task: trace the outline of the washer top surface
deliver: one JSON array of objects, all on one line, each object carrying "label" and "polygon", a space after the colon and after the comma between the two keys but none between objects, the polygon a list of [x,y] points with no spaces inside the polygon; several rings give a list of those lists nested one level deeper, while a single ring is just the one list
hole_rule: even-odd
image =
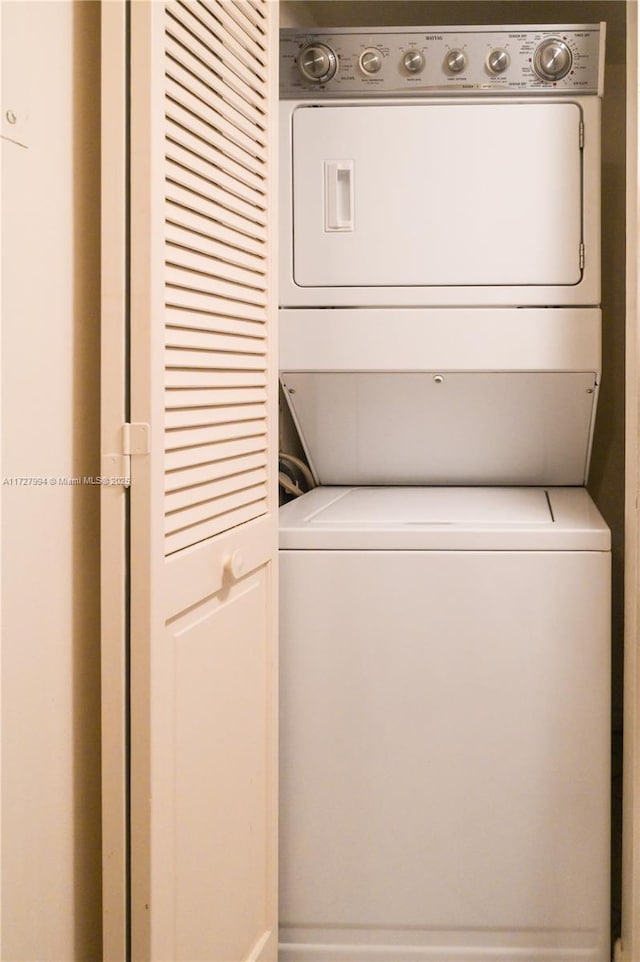
[{"label": "washer top surface", "polygon": [[389,524],[410,525],[419,524],[550,524],[553,520],[545,489],[460,488],[456,487],[381,487],[359,488],[349,490],[307,516],[307,522],[312,525],[364,524],[368,525]]},{"label": "washer top surface", "polygon": [[280,509],[280,548],[292,550],[583,550],[607,551],[610,547],[610,533],[586,491],[581,488],[445,487],[409,487],[319,487]]}]

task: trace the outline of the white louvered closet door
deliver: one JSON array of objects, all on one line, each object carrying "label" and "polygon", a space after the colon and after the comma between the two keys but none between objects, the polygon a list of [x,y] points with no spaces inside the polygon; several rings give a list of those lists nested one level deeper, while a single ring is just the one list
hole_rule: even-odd
[{"label": "white louvered closet door", "polygon": [[130,4],[130,423],[128,442],[131,453],[130,522],[130,932],[131,958],[148,962],[236,962],[277,958],[276,864],[277,754],[275,561],[277,542],[277,446],[274,260],[277,4],[271,0],[138,0]]}]

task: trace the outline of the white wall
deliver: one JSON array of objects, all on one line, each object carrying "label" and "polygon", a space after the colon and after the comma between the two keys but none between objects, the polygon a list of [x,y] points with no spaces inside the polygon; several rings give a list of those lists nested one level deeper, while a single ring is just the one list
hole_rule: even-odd
[{"label": "white wall", "polygon": [[[67,962],[100,959],[99,609],[98,486],[4,484],[1,489],[3,561],[2,580],[2,961]],[[28,148],[3,141],[2,148],[2,471],[4,478],[79,478],[99,475],[99,12],[98,2],[53,2],[2,2],[3,116],[14,100],[29,111]]]}]

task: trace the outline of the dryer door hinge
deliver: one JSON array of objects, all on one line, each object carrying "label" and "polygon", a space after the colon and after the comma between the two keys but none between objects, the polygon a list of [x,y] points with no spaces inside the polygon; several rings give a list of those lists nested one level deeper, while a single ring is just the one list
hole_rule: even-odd
[{"label": "dryer door hinge", "polygon": [[584,243],[581,243],[579,249],[579,264],[580,270],[584,270],[585,262],[585,250]]},{"label": "dryer door hinge", "polygon": [[584,148],[584,136],[585,130],[583,121],[579,121],[579,148],[582,149]]}]

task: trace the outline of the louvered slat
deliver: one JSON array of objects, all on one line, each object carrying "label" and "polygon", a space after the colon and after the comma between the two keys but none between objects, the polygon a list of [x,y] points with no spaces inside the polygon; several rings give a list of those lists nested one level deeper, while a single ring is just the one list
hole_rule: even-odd
[{"label": "louvered slat", "polygon": [[232,334],[222,334],[215,332],[178,328],[167,325],[165,331],[165,343],[167,347],[197,350],[211,352],[218,352],[242,354],[265,354],[264,331],[258,328],[259,336],[255,337],[239,336]]},{"label": "louvered slat", "polygon": [[[167,97],[167,113],[169,120],[173,121],[186,130],[196,135],[200,140],[218,150],[219,153],[233,161],[242,168],[244,173],[251,175],[257,154],[251,149],[247,149],[226,137],[223,131],[211,126],[197,115],[188,110],[181,101],[173,97]],[[261,150],[256,144],[256,150]]]},{"label": "louvered slat", "polygon": [[[233,297],[217,297],[217,279],[200,273],[177,268],[168,263],[166,269],[171,278],[171,283],[167,285],[167,301],[171,306],[188,310],[202,310],[205,306],[210,310],[217,310],[218,314],[260,323],[264,322],[265,312],[264,305],[256,304],[251,291],[247,292],[247,298]],[[245,293],[234,288],[234,293],[238,294]],[[187,323],[182,323],[182,327],[192,327]],[[259,334],[257,330],[253,332]]]},{"label": "louvered slat", "polygon": [[223,370],[248,371],[264,371],[264,356],[250,354],[241,355],[229,353],[206,351],[190,351],[186,349],[170,349],[166,350],[165,354],[167,369],[191,369],[201,371],[219,371]]},{"label": "louvered slat", "polygon": [[[238,229],[243,230],[242,222],[246,221],[264,227],[266,223],[266,215],[263,207],[246,201],[235,191],[230,191],[221,186],[199,171],[195,172],[177,162],[171,157],[167,155],[168,169],[168,178],[199,197],[205,197],[209,202],[218,204],[232,215],[239,219]],[[264,240],[264,231],[259,234]]]},{"label": "louvered slat", "polygon": [[[226,54],[231,56],[235,62],[248,70],[262,84],[266,78],[266,59],[263,52],[261,56],[256,54],[245,38],[238,42],[233,33],[226,30],[218,17],[204,5],[200,3],[189,6],[188,11],[194,20],[198,22],[206,32],[204,34],[198,29],[198,35],[207,43],[217,42],[221,45]],[[250,74],[248,82],[252,82]]]},{"label": "louvered slat", "polygon": [[[245,37],[252,42],[266,55],[266,37],[262,25],[258,26],[239,12],[235,5],[227,0],[200,0],[200,2],[220,18],[221,22],[229,23],[229,31],[238,37]],[[227,18],[226,22],[223,18]]]},{"label": "louvered slat", "polygon": [[[166,296],[168,306],[206,312],[222,314],[226,316],[243,318],[263,323],[265,319],[265,312],[263,308],[251,304],[216,296],[214,292],[214,284],[208,285],[202,275],[195,275],[191,278],[173,268],[168,267],[167,272],[176,283],[172,285],[168,284]],[[194,286],[190,288],[186,286],[190,279]],[[194,288],[198,282],[198,289]]]},{"label": "louvered slat", "polygon": [[182,407],[165,412],[165,427],[169,430],[173,428],[181,428],[202,425],[213,425],[221,423],[248,421],[266,418],[266,406],[262,404],[246,404],[233,407],[226,405],[219,407],[208,407],[192,408]]},{"label": "louvered slat", "polygon": [[244,283],[249,287],[257,287],[264,290],[264,273],[265,267],[264,258],[238,249],[231,249],[226,245],[204,234],[167,220],[166,231],[166,239],[167,243],[203,254],[216,262],[218,271],[225,271],[223,276],[228,279]]},{"label": "louvered slat", "polygon": [[224,441],[207,445],[198,445],[188,452],[184,450],[165,452],[165,464],[167,471],[176,470],[217,461],[225,461],[230,458],[252,454],[265,450],[265,440],[264,435],[257,435],[247,438],[241,438],[231,441]]},{"label": "louvered slat", "polygon": [[262,496],[263,485],[259,484],[242,489],[238,489],[226,495],[171,512],[167,512],[165,520],[165,532],[172,533],[199,524],[206,523],[217,517],[261,500]]},{"label": "louvered slat", "polygon": [[185,90],[190,91],[192,95],[203,102],[216,113],[231,124],[236,126],[249,137],[262,144],[266,144],[266,133],[263,127],[264,117],[257,111],[247,105],[240,111],[237,106],[231,105],[209,84],[200,77],[193,74],[189,68],[190,58],[186,53],[180,60],[172,57],[167,59],[167,78]]},{"label": "louvered slat", "polygon": [[[190,466],[190,467],[168,473],[165,480],[165,489],[167,493],[189,488],[193,488],[195,492],[196,487],[225,477],[237,476],[246,471],[259,468],[264,468],[266,464],[265,452],[262,450],[245,455],[239,455],[225,460]],[[193,501],[198,501],[196,492]]]},{"label": "louvered slat", "polygon": [[215,408],[223,412],[227,407],[232,411],[236,405],[266,404],[266,392],[264,387],[221,388],[217,386],[213,387],[190,389],[167,389],[165,393],[165,411],[170,412],[176,412],[182,409],[205,408]]},{"label": "louvered slat", "polygon": [[165,551],[172,554],[264,514],[268,505],[267,432],[267,212],[268,170],[265,131],[267,92],[266,45],[261,0],[256,4],[171,0],[166,4],[165,107],[165,213]]},{"label": "louvered slat", "polygon": [[236,422],[227,422],[216,425],[206,425],[202,427],[187,426],[179,430],[170,430],[166,432],[165,447],[166,451],[176,451],[182,448],[191,448],[209,442],[216,442],[257,436],[265,434],[265,424],[264,420],[259,420]]},{"label": "louvered slat", "polygon": [[199,233],[229,247],[232,254],[234,249],[253,254],[259,258],[265,258],[264,244],[246,235],[227,227],[222,223],[211,219],[189,208],[170,203],[168,207],[167,215],[171,222],[179,226]]},{"label": "louvered slat", "polygon": [[208,52],[212,52],[235,74],[251,87],[258,86],[264,82],[266,75],[265,66],[259,61],[254,59],[239,45],[231,37],[220,39],[220,24],[198,3],[180,3],[184,15],[182,19],[187,30],[205,47]]},{"label": "louvered slat", "polygon": [[[194,57],[201,61],[206,70],[214,72],[227,88],[248,103],[259,109],[264,109],[264,97],[259,91],[259,86],[254,84],[255,78],[249,82],[223,59],[224,49],[219,44],[216,49],[209,48],[196,37],[181,23],[172,17],[167,32],[169,37],[177,44],[192,53]],[[171,4],[171,11],[176,9]]]},{"label": "louvered slat", "polygon": [[263,5],[262,0],[236,0],[231,0],[234,7],[247,19],[264,29],[264,22],[265,16],[262,9]]},{"label": "louvered slat", "polygon": [[223,533],[233,527],[250,521],[266,513],[268,505],[266,499],[253,502],[245,507],[235,511],[228,511],[210,520],[174,533],[167,533],[165,540],[166,553],[170,554],[188,547],[196,543]]},{"label": "louvered slat", "polygon": [[220,294],[232,300],[240,300],[260,306],[266,306],[266,296],[263,290],[257,285],[240,281],[236,279],[229,281],[228,276],[231,272],[218,262],[191,250],[167,245],[166,252],[167,264],[178,269],[188,270],[210,278],[215,281],[216,287]]},{"label": "louvered slat", "polygon": [[214,221],[230,229],[263,243],[266,239],[266,232],[263,225],[257,223],[255,219],[246,217],[234,212],[229,205],[231,198],[223,192],[214,188],[208,192],[209,196],[205,197],[201,189],[207,185],[202,183],[194,184],[184,184],[191,179],[191,175],[172,164],[167,165],[167,200],[191,210],[195,210]]},{"label": "louvered slat", "polygon": [[[254,103],[243,97],[226,84],[215,69],[215,60],[205,64],[193,50],[168,36],[167,43],[167,54],[165,66],[168,74],[172,72],[175,64],[179,64],[188,72],[190,77],[195,78],[208,89],[216,91],[211,101],[223,114],[228,115],[232,111],[237,121],[243,119],[256,125],[261,133],[265,128],[264,104],[259,101]],[[191,81],[186,84],[196,91],[202,87]]]},{"label": "louvered slat", "polygon": [[230,388],[257,388],[266,386],[266,374],[260,371],[247,372],[243,371],[209,371],[173,369],[168,369],[165,376],[165,385],[170,388],[206,388],[212,386]]},{"label": "louvered slat", "polygon": [[171,115],[171,104],[168,104],[166,121],[167,142],[178,144],[198,157],[209,163],[222,173],[223,177],[230,177],[241,186],[245,185],[259,192],[264,193],[264,181],[256,172],[236,162],[221,150],[215,148],[205,136],[201,137],[180,123],[180,118],[173,119]]},{"label": "louvered slat", "polygon": [[264,209],[265,200],[264,193],[231,176],[223,171],[220,166],[174,140],[167,138],[167,144],[166,159],[182,168],[193,172],[209,182],[214,182],[220,189],[224,189],[228,194],[241,200],[257,208]]},{"label": "louvered slat", "polygon": [[230,317],[217,314],[208,314],[192,310],[168,306],[166,310],[166,322],[168,326],[172,327],[241,335],[252,338],[264,336],[264,324],[241,318]]},{"label": "louvered slat", "polygon": [[255,136],[255,131],[250,135],[243,130],[240,126],[227,116],[215,109],[215,105],[205,102],[191,91],[175,81],[169,74],[166,79],[166,92],[168,96],[200,121],[223,135],[232,144],[236,145],[243,151],[253,156],[264,157],[265,147],[263,138]]},{"label": "louvered slat", "polygon": [[193,504],[216,499],[227,493],[263,484],[267,478],[267,472],[263,467],[253,470],[242,472],[211,482],[167,493],[166,498],[166,506],[167,512],[175,511],[183,507],[187,507]]},{"label": "louvered slat", "polygon": [[228,34],[246,46],[247,50],[259,61],[266,63],[266,51],[264,45],[264,36],[251,24],[245,19],[244,24],[240,25],[234,17],[234,9],[227,3],[221,3],[216,0],[200,3],[217,19]]}]

